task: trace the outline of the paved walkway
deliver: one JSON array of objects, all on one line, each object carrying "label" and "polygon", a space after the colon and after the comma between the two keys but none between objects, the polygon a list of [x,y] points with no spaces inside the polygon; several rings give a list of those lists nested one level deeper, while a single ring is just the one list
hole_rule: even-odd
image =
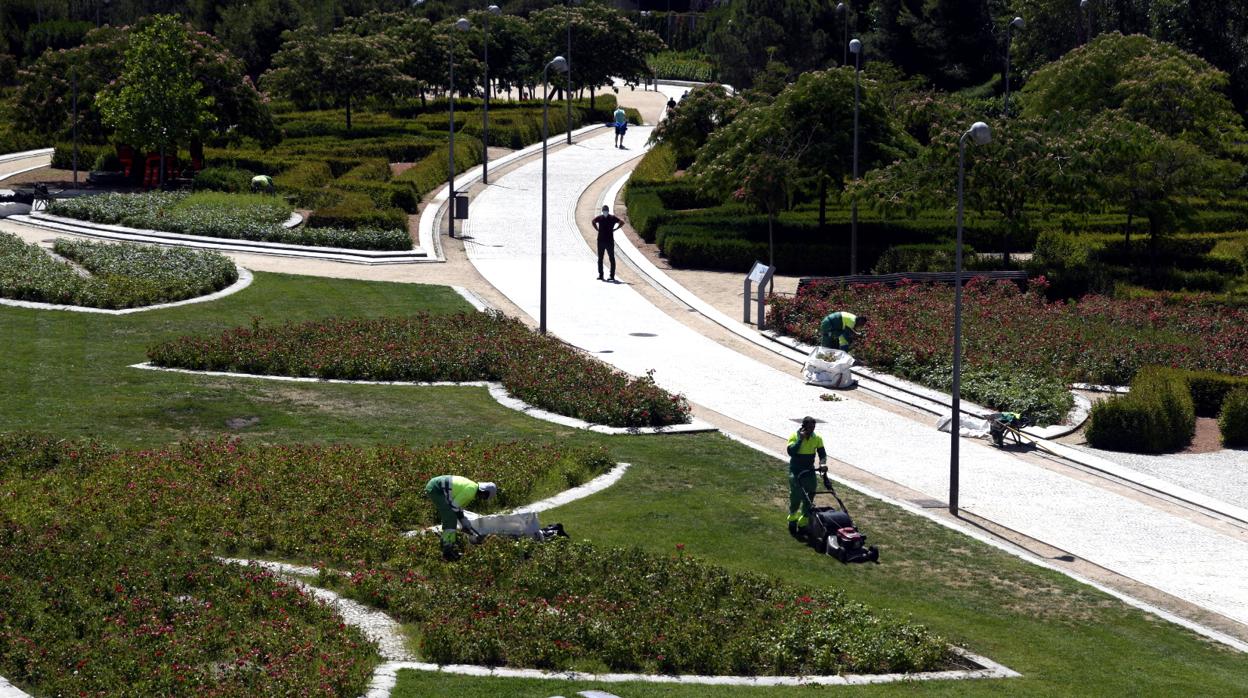
[{"label": "paved walkway", "polygon": [[[793,432],[796,420],[809,413],[822,421],[831,457],[942,501],[948,493],[949,435],[852,397],[835,403],[819,400],[822,389],[804,385],[795,371],[782,372],[715,343],[660,311],[626,284],[597,282],[595,257],[573,219],[580,194],[602,175],[639,154],[650,128],[630,128],[626,141],[631,150],[616,150],[609,132],[550,154],[548,188],[548,328],[552,333],[635,375],[654,369],[657,383],[685,395],[693,402],[783,439]],[[969,440],[962,441],[961,504],[968,511],[1236,621],[1248,624],[1248,535],[1232,530],[1216,530]],[[541,164],[537,161],[510,172],[476,198],[464,250],[483,277],[532,317],[538,317]]]}]

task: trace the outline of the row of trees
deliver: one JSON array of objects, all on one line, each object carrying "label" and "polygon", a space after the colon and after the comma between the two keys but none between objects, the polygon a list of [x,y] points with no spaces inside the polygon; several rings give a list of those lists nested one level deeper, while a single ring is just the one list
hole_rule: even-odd
[{"label": "row of trees", "polygon": [[424,103],[430,91],[441,92],[449,85],[448,58],[454,53],[457,92],[478,95],[482,89],[487,21],[490,82],[501,90],[533,88],[540,80],[543,68],[554,56],[566,53],[567,31],[571,26],[571,78],[573,90],[590,90],[591,102],[597,88],[610,83],[612,77],[639,80],[648,73],[645,57],[664,46],[655,33],[641,30],[622,14],[599,4],[580,7],[554,7],[532,13],[528,19],[479,11],[469,13],[470,31],[457,32],[449,19],[436,23],[404,13],[370,13],[325,33],[310,26],[283,33],[280,51],[274,56],[273,67],[261,77],[261,86],[304,107],[327,106],[346,108],[348,129],[352,104],[367,100],[392,104],[419,97]]},{"label": "row of trees", "polygon": [[[1050,206],[1073,211],[1123,210],[1146,221],[1153,245],[1187,213],[1193,197],[1216,195],[1240,182],[1248,156],[1248,134],[1225,92],[1228,77],[1199,57],[1146,37],[1109,33],[1038,70],[1019,97],[1021,115],[990,120],[995,136],[990,144],[975,148],[968,160],[967,205],[1000,215],[1003,250],[1009,251],[1012,237],[1028,229],[1038,207]],[[850,68],[808,72],[773,99],[755,91],[750,101],[714,86],[693,91],[654,136],[670,144],[706,191],[749,202],[773,216],[803,197],[824,199],[828,182],[845,187],[850,197],[894,215],[949,206],[955,199],[958,140],[972,122],[983,119],[990,102],[915,87],[889,70],[864,71],[860,111],[861,168],[869,171],[859,185],[849,183],[854,73]]]}]

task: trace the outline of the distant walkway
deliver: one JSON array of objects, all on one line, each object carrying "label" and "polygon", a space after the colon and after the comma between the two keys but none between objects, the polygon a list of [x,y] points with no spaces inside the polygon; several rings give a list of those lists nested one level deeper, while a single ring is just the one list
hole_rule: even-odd
[{"label": "distant walkway", "polygon": [[[782,439],[794,432],[796,420],[809,413],[819,419],[832,457],[943,502],[948,492],[949,437],[935,429],[845,395],[838,403],[821,401],[822,389],[804,385],[795,371],[784,373],[722,346],[666,315],[627,285],[596,281],[596,256],[577,229],[574,216],[580,194],[604,174],[639,154],[650,128],[630,128],[627,151],[614,148],[610,132],[550,154],[548,241],[548,328],[555,335],[636,376],[654,368],[656,381],[668,390],[684,393],[693,402]],[[1036,465],[981,443],[963,440],[961,464],[961,505],[968,511],[1243,624],[1248,622],[1248,533],[1209,528],[1146,503]],[[476,198],[465,251],[482,276],[534,319],[538,316],[541,163],[536,161],[507,174]],[[782,526],[784,513],[777,511],[775,526]]]}]

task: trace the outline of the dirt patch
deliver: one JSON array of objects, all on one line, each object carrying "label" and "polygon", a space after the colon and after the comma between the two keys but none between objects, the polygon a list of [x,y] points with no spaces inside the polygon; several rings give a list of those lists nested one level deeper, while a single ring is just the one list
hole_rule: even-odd
[{"label": "dirt patch", "polygon": [[1219,451],[1223,449],[1220,430],[1216,419],[1197,417],[1195,434],[1191,444],[1182,453],[1207,453]]},{"label": "dirt patch", "polygon": [[239,430],[254,426],[261,421],[259,417],[255,416],[249,416],[245,417],[234,417],[225,420],[226,427],[232,430]]},{"label": "dirt patch", "polygon": [[407,162],[400,162],[396,163],[390,163],[390,167],[392,176],[398,176],[415,165],[417,163]]}]

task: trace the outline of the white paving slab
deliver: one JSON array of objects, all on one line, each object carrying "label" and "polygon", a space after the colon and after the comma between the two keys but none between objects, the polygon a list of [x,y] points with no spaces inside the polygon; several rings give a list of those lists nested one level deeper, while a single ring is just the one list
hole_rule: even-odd
[{"label": "white paving slab", "polygon": [[[596,281],[596,256],[575,227],[574,214],[579,195],[598,177],[639,154],[651,129],[634,126],[625,139],[631,150],[615,149],[610,132],[550,154],[548,186],[548,330],[635,376],[654,368],[656,381],[668,390],[684,393],[694,402],[780,437],[791,435],[799,418],[808,414],[824,422],[821,428],[831,456],[940,500],[948,496],[949,435],[854,399],[828,403],[818,399],[823,389],[804,385],[797,374],[778,371],[714,343],[663,313],[626,285]],[[966,510],[1049,543],[1102,566],[1245,624],[1248,619],[1248,543],[1035,465],[974,441],[962,440],[960,502]],[[538,317],[541,164],[537,161],[514,170],[477,197],[466,233],[474,238],[466,253],[482,275],[528,314]],[[1170,547],[1157,541],[1185,541],[1181,561]]]}]

